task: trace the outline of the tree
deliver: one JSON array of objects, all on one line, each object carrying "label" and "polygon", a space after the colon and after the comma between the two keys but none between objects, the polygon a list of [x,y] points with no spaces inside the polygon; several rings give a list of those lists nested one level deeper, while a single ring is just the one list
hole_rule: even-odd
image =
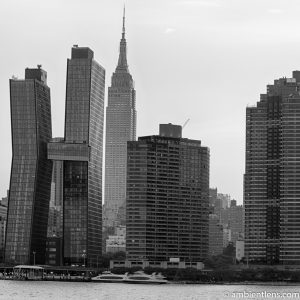
[{"label": "tree", "polygon": [[223,250],[223,254],[226,256],[235,257],[235,248],[233,244],[234,243],[229,243],[227,247]]},{"label": "tree", "polygon": [[112,254],[112,259],[115,260],[125,260],[126,258],[126,253],[123,251],[119,251],[117,252]]}]

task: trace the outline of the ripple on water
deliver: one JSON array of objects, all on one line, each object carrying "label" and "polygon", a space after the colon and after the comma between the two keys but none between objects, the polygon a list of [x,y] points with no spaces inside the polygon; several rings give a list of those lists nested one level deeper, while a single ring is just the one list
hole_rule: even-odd
[{"label": "ripple on water", "polygon": [[265,291],[270,292],[298,292],[298,286],[291,286],[245,285],[197,285],[193,284],[189,285],[178,284],[162,285],[134,285],[118,283],[92,283],[48,282],[26,282],[8,281],[0,280],[0,300],[25,300],[29,299],[42,300],[124,300],[200,300],[204,299],[213,300],[233,299],[227,296],[235,292],[261,292]]}]

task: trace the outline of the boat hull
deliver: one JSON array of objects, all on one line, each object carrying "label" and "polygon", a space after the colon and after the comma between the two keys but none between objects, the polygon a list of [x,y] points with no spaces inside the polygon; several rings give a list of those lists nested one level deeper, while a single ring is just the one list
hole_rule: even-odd
[{"label": "boat hull", "polygon": [[163,281],[147,280],[130,280],[126,279],[128,280],[123,280],[124,283],[135,284],[166,284],[167,282],[168,281]]},{"label": "boat hull", "polygon": [[93,279],[90,281],[95,282],[100,282],[104,283],[102,282],[106,283],[104,282],[109,283],[122,283],[123,281],[123,279]]}]

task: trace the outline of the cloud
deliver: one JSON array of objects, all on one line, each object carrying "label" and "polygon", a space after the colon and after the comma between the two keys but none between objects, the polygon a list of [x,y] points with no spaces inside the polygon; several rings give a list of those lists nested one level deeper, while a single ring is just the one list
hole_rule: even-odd
[{"label": "cloud", "polygon": [[268,9],[268,13],[273,14],[279,14],[283,13],[283,10],[275,8],[270,8],[272,9]]},{"label": "cloud", "polygon": [[165,30],[165,34],[169,34],[175,31],[175,29],[173,28],[168,28]]},{"label": "cloud", "polygon": [[212,0],[213,1],[207,0],[183,0],[178,2],[179,5],[192,6],[212,7],[218,7],[221,5],[217,2]]}]

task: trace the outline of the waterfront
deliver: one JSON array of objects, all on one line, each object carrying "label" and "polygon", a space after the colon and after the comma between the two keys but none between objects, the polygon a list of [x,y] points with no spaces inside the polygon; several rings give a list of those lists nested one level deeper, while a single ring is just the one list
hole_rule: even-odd
[{"label": "waterfront", "polygon": [[[300,287],[296,286],[249,285],[229,285],[185,284],[171,284],[155,286],[153,285],[130,285],[119,283],[94,283],[68,282],[20,281],[2,280],[0,283],[0,300],[25,300],[29,299],[42,300],[62,300],[66,299],[79,300],[94,300],[98,299],[105,300],[175,300],[199,300],[206,299],[210,300],[235,299],[239,298],[242,299],[300,299],[300,297],[282,297],[282,293],[291,293],[300,292]],[[244,293],[279,293],[280,297],[243,297],[239,296],[234,297],[234,293]]]}]

